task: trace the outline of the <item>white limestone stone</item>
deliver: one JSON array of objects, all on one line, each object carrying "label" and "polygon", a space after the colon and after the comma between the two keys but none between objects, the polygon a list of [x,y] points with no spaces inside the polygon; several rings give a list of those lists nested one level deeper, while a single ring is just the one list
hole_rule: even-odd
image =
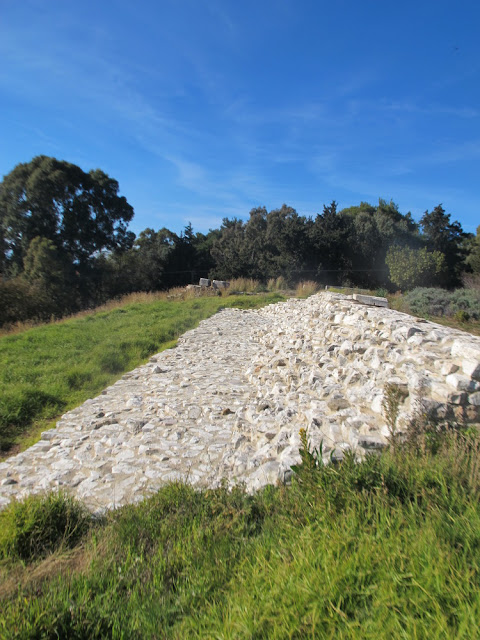
[{"label": "white limestone stone", "polygon": [[453,343],[451,349],[451,355],[454,357],[464,358],[470,360],[475,360],[480,361],[480,344],[476,341],[471,341],[456,339]]},{"label": "white limestone stone", "polygon": [[476,380],[480,380],[480,361],[476,360],[464,359],[462,362],[462,369],[465,375]]},{"label": "white limestone stone", "polygon": [[476,383],[466,376],[463,376],[457,373],[447,375],[446,380],[447,384],[459,391],[472,391],[476,390]]},{"label": "white limestone stone", "polygon": [[379,307],[388,307],[388,301],[386,298],[359,294],[353,294],[353,299],[363,304],[372,305]]}]

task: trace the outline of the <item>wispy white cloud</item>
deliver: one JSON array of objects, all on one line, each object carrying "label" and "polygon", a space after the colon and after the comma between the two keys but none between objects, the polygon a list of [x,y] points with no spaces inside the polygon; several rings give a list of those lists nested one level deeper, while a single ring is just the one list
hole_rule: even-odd
[{"label": "wispy white cloud", "polygon": [[415,160],[415,164],[430,165],[436,165],[449,164],[474,160],[480,157],[480,139],[446,145],[432,149],[430,153],[421,155]]},{"label": "wispy white cloud", "polygon": [[480,111],[478,108],[467,106],[463,106],[455,107],[447,105],[440,105],[436,104],[428,105],[421,105],[410,102],[393,102],[385,104],[379,106],[382,109],[404,113],[423,115],[427,117],[436,116],[451,116],[461,118],[476,118],[480,117]]}]

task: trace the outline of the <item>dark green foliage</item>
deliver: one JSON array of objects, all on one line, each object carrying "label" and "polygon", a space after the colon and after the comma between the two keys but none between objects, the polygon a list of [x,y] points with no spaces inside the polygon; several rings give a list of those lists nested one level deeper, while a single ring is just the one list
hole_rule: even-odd
[{"label": "dark green foliage", "polygon": [[104,249],[117,250],[130,247],[133,237],[126,229],[126,224],[133,218],[133,210],[124,197],[118,196],[118,183],[98,169],[85,173],[78,166],[46,156],[37,156],[30,162],[17,165],[0,183],[0,224],[5,245],[2,260],[5,272],[14,274],[22,271],[24,260],[31,242],[38,237],[51,241],[67,264],[73,264],[82,272],[93,254]]},{"label": "dark green foliage", "polygon": [[426,288],[417,288],[404,295],[403,300],[412,313],[422,316],[454,316],[460,312],[468,313],[469,317],[475,319],[480,319],[480,292],[473,289],[461,289],[453,291],[448,291],[444,289]]},{"label": "dark green foliage", "polygon": [[213,243],[211,252],[216,264],[211,271],[212,277],[229,280],[235,278],[253,278],[265,282],[270,278],[284,277],[287,281],[292,282],[302,278],[302,273],[309,273],[311,255],[311,247],[309,239],[309,230],[311,226],[311,220],[301,216],[291,207],[284,204],[281,208],[267,212],[266,207],[251,209],[249,220],[245,223],[237,219],[231,220],[225,219],[220,230],[220,235]]},{"label": "dark green foliage", "polygon": [[13,279],[4,281],[0,280],[0,326],[38,317],[39,318],[43,316],[46,309],[43,301],[40,296],[34,295],[34,288],[23,278],[18,277]]},{"label": "dark green foliage", "polygon": [[467,245],[469,253],[466,261],[469,267],[470,267],[474,274],[480,274],[480,225],[476,231],[476,236],[472,236],[468,241]]},{"label": "dark green foliage", "polygon": [[464,263],[466,256],[466,251],[464,241],[467,236],[463,231],[459,221],[450,222],[450,214],[446,214],[441,204],[439,205],[430,212],[426,211],[420,222],[428,249],[441,252],[445,256],[446,268],[442,285],[450,288],[461,285],[460,274],[464,267]]},{"label": "dark green foliage", "polygon": [[380,199],[377,207],[363,202],[357,207],[351,207],[338,212],[335,202],[324,208],[323,214],[316,217],[311,234],[318,262],[317,277],[328,284],[365,287],[370,288],[390,286],[385,260],[388,249],[395,243],[404,243],[414,246],[419,244],[418,226],[413,220],[410,213],[404,215],[400,213],[396,204]]},{"label": "dark green foliage", "polygon": [[[133,218],[133,209],[124,198],[118,195],[119,184],[99,169],[86,173],[76,165],[45,156],[37,156],[30,162],[17,165],[0,183],[0,274],[9,280],[21,275],[29,284],[29,303],[22,303],[15,299],[0,315],[0,323],[29,319],[44,319],[52,315],[61,316],[90,304],[99,298],[98,284],[101,280],[98,267],[102,262],[99,253],[107,250],[117,255],[131,247],[135,235],[127,230],[127,223]],[[9,289],[0,293],[0,297],[9,296]]]},{"label": "dark green foliage", "polygon": [[[376,207],[366,202],[338,211],[336,201],[323,206],[323,212],[314,218],[302,216],[288,205],[269,211],[264,207],[253,208],[247,221],[225,218],[220,229],[209,230],[208,234],[195,233],[190,222],[179,235],[165,228],[156,231],[148,227],[136,238],[126,229],[134,211],[123,197],[118,196],[118,183],[98,169],[86,173],[74,164],[39,155],[28,163],[17,165],[0,184],[0,304],[0,324],[62,316],[132,292],[162,290],[197,282],[201,276],[219,279],[255,278],[264,285],[271,279],[283,278],[292,289],[298,282],[308,280],[323,284],[373,289],[424,285],[459,286],[463,271],[479,271],[478,242],[474,235],[464,233],[459,222],[453,222],[440,205],[425,213],[418,226],[409,213],[402,214],[395,203],[380,199]],[[401,259],[390,260],[391,282],[385,257],[392,250],[408,253],[406,263],[417,267],[405,269]]]}]

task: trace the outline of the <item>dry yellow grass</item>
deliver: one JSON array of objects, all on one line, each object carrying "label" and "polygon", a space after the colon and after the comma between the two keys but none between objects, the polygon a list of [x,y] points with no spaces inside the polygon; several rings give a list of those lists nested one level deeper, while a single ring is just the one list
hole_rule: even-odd
[{"label": "dry yellow grass", "polygon": [[316,282],[312,281],[305,281],[298,283],[295,293],[296,297],[305,298],[315,293],[319,290],[319,286]]},{"label": "dry yellow grass", "polygon": [[227,290],[229,294],[236,292],[256,293],[262,290],[262,286],[259,281],[251,278],[237,278],[233,279],[229,282],[229,286]]},{"label": "dry yellow grass", "polygon": [[267,285],[267,291],[285,291],[289,288],[286,279],[282,276],[275,278],[269,278]]},{"label": "dry yellow grass", "polygon": [[6,570],[4,575],[0,574],[0,599],[11,597],[18,591],[19,586],[26,588],[39,587],[42,582],[61,577],[66,578],[73,574],[80,574],[87,571],[95,557],[98,557],[98,551],[90,546],[87,551],[85,545],[81,543],[73,549],[62,549],[48,556],[37,564],[18,565],[13,568],[8,566],[8,574]]}]

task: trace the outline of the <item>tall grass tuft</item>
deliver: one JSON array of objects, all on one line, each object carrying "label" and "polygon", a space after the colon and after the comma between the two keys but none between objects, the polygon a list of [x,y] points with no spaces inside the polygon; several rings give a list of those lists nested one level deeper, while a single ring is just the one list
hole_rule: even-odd
[{"label": "tall grass tuft", "polygon": [[240,293],[257,293],[264,292],[266,288],[260,281],[250,278],[237,278],[233,279],[229,282],[228,295],[234,295]]},{"label": "tall grass tuft", "polygon": [[319,290],[319,286],[317,282],[311,281],[305,281],[298,283],[295,293],[296,297],[301,298],[306,298],[318,292]]},{"label": "tall grass tuft", "polygon": [[287,280],[283,276],[279,276],[276,278],[270,278],[267,283],[267,291],[287,291],[289,288]]},{"label": "tall grass tuft", "polygon": [[91,516],[81,503],[63,493],[51,493],[45,496],[31,496],[20,502],[13,502],[0,513],[0,558],[19,559],[25,561],[37,560],[60,548],[69,548],[75,546],[89,528],[91,521]]}]

